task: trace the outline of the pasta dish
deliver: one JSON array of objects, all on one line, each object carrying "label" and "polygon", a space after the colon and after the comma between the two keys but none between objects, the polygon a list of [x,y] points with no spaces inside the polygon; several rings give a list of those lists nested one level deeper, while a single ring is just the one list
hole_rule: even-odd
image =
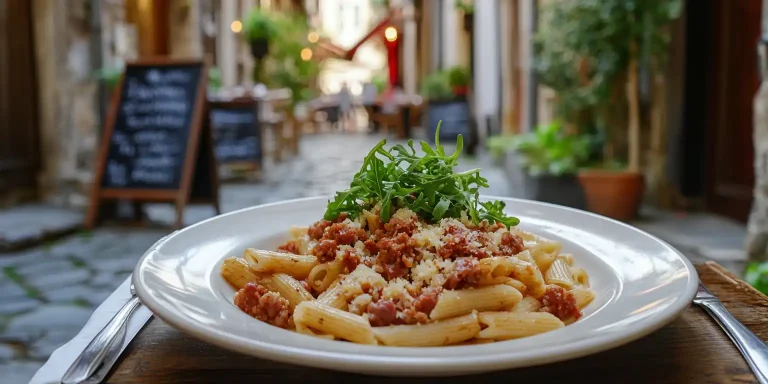
[{"label": "pasta dish", "polygon": [[370,152],[347,190],[339,192],[329,203],[324,217],[310,226],[296,226],[289,229],[291,239],[274,251],[248,248],[242,256],[224,259],[220,274],[237,290],[233,303],[250,316],[271,325],[322,338],[365,344],[393,346],[435,346],[484,343],[526,337],[560,328],[578,320],[582,315],[581,310],[596,297],[590,287],[587,273],[574,265],[573,256],[562,252],[561,243],[516,228],[519,220],[504,213],[504,202],[481,202],[478,190],[488,184],[477,170],[454,173],[463,142],[459,135],[456,153],[447,156],[439,143],[439,125],[434,148],[423,142],[418,152],[412,142],[386,149],[384,140]]}]

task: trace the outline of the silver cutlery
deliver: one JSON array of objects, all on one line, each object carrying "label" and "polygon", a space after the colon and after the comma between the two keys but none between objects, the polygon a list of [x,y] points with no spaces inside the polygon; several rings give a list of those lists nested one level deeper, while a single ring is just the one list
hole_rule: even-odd
[{"label": "silver cutlery", "polygon": [[61,382],[64,384],[72,384],[86,382],[99,382],[103,379],[107,372],[98,371],[104,362],[114,362],[117,358],[124,341],[126,333],[126,326],[131,315],[140,304],[133,283],[130,287],[131,299],[119,310],[115,316],[95,337],[73,363],[63,377]]},{"label": "silver cutlery", "polygon": [[695,297],[693,303],[703,307],[705,311],[711,315],[735,344],[747,362],[760,384],[768,384],[768,347],[765,343],[746,327],[729,313],[719,299],[713,295],[700,283]]}]

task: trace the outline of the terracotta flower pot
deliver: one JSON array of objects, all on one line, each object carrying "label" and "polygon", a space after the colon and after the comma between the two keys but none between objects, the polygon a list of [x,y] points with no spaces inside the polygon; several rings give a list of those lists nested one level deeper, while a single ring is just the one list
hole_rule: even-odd
[{"label": "terracotta flower pot", "polygon": [[636,217],[642,200],[644,189],[644,176],[638,172],[594,170],[581,170],[578,177],[584,191],[588,209],[592,212],[622,221],[627,221]]},{"label": "terracotta flower pot", "polygon": [[466,96],[468,93],[468,86],[454,86],[453,89],[454,95],[459,96]]}]

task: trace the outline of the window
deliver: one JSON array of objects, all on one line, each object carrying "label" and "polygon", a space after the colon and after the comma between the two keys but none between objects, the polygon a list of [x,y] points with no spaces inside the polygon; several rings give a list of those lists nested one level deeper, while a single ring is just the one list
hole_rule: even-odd
[{"label": "window", "polygon": [[345,8],[343,4],[339,4],[338,16],[339,24],[338,23],[340,31],[344,31],[345,30],[344,25],[344,12]]},{"label": "window", "polygon": [[353,24],[355,28],[359,28],[360,26],[360,8],[356,5],[355,4],[354,9]]}]

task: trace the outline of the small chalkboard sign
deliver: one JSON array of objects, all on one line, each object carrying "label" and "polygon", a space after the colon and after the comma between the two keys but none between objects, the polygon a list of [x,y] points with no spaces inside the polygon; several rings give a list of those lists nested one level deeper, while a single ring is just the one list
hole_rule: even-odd
[{"label": "small chalkboard sign", "polygon": [[430,101],[428,105],[428,138],[434,141],[435,132],[438,122],[442,121],[440,127],[440,139],[455,140],[460,133],[466,141],[470,137],[472,126],[472,115],[468,103],[464,100],[458,100],[456,101],[439,101],[441,102]]},{"label": "small chalkboard sign", "polygon": [[85,227],[93,227],[98,219],[100,205],[104,200],[161,201],[176,202],[178,227],[182,226],[182,212],[188,201],[212,203],[218,213],[218,178],[214,160],[210,127],[204,121],[206,114],[206,72],[203,62],[158,59],[141,61],[127,64],[122,79],[113,96],[97,160],[91,201]]},{"label": "small chalkboard sign", "polygon": [[258,113],[258,102],[253,99],[237,99],[239,100],[209,102],[209,120],[214,140],[214,148],[215,156],[219,164],[251,164],[258,170],[261,166],[263,157],[262,138]]}]

